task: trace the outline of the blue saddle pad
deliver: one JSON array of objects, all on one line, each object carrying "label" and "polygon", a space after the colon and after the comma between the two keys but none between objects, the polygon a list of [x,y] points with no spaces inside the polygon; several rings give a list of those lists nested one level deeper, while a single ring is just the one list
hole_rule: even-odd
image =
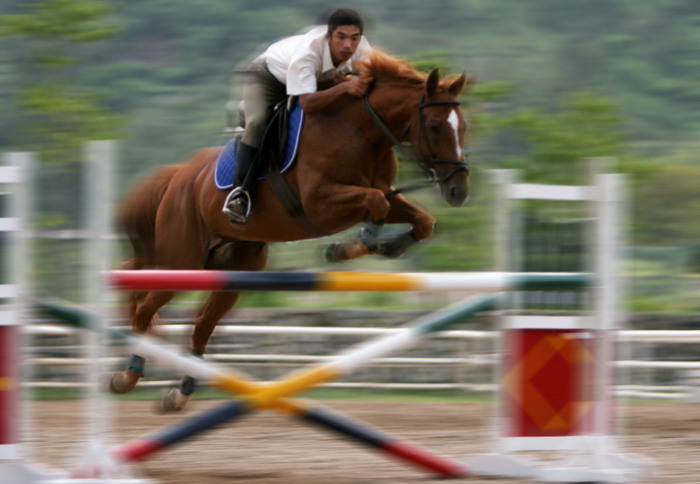
[{"label": "blue saddle pad", "polygon": [[[299,102],[295,100],[288,117],[288,130],[282,166],[279,171],[283,173],[291,167],[296,157],[303,123],[304,114]],[[236,164],[236,155],[239,139],[235,138],[227,143],[217,159],[215,174],[215,181],[217,188],[224,190],[229,189],[233,187],[233,176]],[[263,174],[257,177],[261,180],[265,178]]]}]

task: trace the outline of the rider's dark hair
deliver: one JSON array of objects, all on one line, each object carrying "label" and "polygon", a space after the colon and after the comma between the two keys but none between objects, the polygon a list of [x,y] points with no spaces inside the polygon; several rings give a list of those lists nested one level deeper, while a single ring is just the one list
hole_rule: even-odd
[{"label": "rider's dark hair", "polygon": [[328,16],[327,22],[328,28],[328,33],[331,34],[338,27],[342,25],[350,25],[357,26],[362,34],[364,30],[364,24],[360,13],[353,9],[345,8],[339,8],[332,11]]}]

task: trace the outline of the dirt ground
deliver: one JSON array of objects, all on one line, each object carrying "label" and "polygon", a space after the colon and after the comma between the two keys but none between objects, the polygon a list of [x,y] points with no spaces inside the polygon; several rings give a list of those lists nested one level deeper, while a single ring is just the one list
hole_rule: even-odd
[{"label": "dirt ground", "polygon": [[[177,484],[286,484],[445,483],[426,474],[384,458],[369,450],[330,434],[323,430],[302,425],[299,421],[269,412],[260,412],[175,447],[137,466],[136,472],[160,483]],[[450,403],[418,403],[326,401],[324,405],[414,442],[443,455],[458,459],[489,451],[489,425],[492,409],[486,404]],[[629,435],[620,445],[625,452],[641,453],[656,460],[655,476],[637,482],[648,483],[681,484],[700,483],[700,405],[682,404],[635,404],[624,408]],[[37,402],[30,411],[35,430],[32,443],[28,446],[30,458],[51,466],[68,467],[80,455],[85,455],[85,404],[73,401]],[[116,443],[159,431],[163,426],[181,421],[186,415],[156,415],[151,402],[119,402],[109,404],[114,417],[112,437]],[[197,411],[217,405],[214,401],[193,401],[187,415],[194,415]],[[499,480],[472,477],[452,481],[474,484],[495,483]]]}]

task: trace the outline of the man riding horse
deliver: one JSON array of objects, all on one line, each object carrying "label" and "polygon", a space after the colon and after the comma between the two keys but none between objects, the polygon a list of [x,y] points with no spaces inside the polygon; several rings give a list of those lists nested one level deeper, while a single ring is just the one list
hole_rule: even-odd
[{"label": "man riding horse", "polygon": [[297,96],[304,112],[309,113],[322,110],[346,95],[361,97],[365,95],[369,87],[367,82],[358,78],[352,78],[321,91],[317,90],[318,83],[329,79],[350,74],[353,68],[353,62],[365,57],[371,48],[369,43],[363,35],[363,21],[359,13],[351,9],[336,9],[328,16],[327,25],[318,26],[304,34],[285,38],[273,44],[246,69],[243,91],[245,118],[246,122],[245,131],[237,151],[237,163],[233,181],[234,187],[224,203],[223,211],[233,223],[243,226],[247,223],[255,190],[258,155],[258,150],[272,107],[285,100],[287,96]]},{"label": "man riding horse", "polygon": [[[430,214],[403,196],[411,187],[394,187],[398,169],[394,146],[409,145],[416,164],[430,184],[437,183],[442,199],[455,208],[462,205],[469,195],[469,172],[463,147],[468,127],[458,100],[467,82],[466,74],[441,79],[437,68],[427,74],[416,71],[410,64],[370,48],[362,36],[362,21],[355,12],[339,9],[330,15],[328,25],[302,36],[283,40],[256,62],[247,86],[255,95],[246,95],[248,123],[238,180],[249,178],[238,191],[250,193],[253,177],[245,176],[253,164],[256,146],[262,152],[269,148],[259,143],[260,127],[265,125],[268,106],[286,98],[287,92],[297,94],[306,110],[293,164],[285,171],[268,169],[265,180],[256,185],[255,210],[248,215],[251,201],[243,195],[240,223],[233,223],[220,207],[238,206],[237,198],[216,181],[220,159],[226,147],[210,146],[197,151],[182,163],[159,167],[130,191],[119,206],[119,225],[132,246],[132,256],[123,266],[131,270],[165,269],[190,270],[259,271],[266,267],[269,243],[295,241],[340,233],[364,222],[359,236],[331,245],[326,253],[328,261],[348,260],[371,254],[396,258],[413,245],[432,237],[434,220]],[[216,290],[211,292],[195,317],[191,349],[195,355],[203,355],[218,321],[236,304],[241,292]],[[133,291],[128,297],[132,330],[141,334],[151,331],[158,311],[178,293],[171,291]],[[145,360],[136,353],[130,357],[126,369],[113,375],[109,387],[115,393],[131,392],[145,372]],[[180,388],[171,389],[162,406],[166,410],[182,410],[194,392],[194,379],[185,375]],[[291,211],[277,189],[281,180],[298,205]],[[381,235],[384,224],[410,225],[406,232]],[[360,79],[336,78],[353,68],[360,71]],[[331,87],[317,92],[317,83],[326,84],[327,76],[332,77]],[[299,58],[299,64],[283,61]]]}]

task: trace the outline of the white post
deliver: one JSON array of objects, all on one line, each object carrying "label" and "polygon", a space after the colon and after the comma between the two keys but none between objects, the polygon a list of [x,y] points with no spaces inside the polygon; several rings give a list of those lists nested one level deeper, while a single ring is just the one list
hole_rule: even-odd
[{"label": "white post", "polygon": [[0,464],[19,460],[21,456],[20,445],[22,432],[20,408],[21,400],[21,337],[20,333],[22,312],[22,304],[19,285],[23,268],[23,263],[26,259],[22,253],[23,246],[19,232],[22,225],[20,206],[24,192],[22,185],[23,177],[23,165],[28,164],[29,153],[11,153],[6,156],[7,163],[0,168],[0,183],[3,187],[3,194],[10,197],[9,202],[4,203],[6,212],[0,215],[0,232],[5,241],[2,257],[3,271],[0,282]]},{"label": "white post", "polygon": [[0,434],[4,435],[0,440],[0,484],[27,484],[37,482],[44,478],[43,474],[26,464],[27,450],[23,442],[28,439],[29,426],[27,415],[28,407],[22,404],[22,394],[20,387],[23,377],[22,360],[25,337],[20,332],[27,303],[28,273],[27,269],[30,254],[28,248],[29,234],[27,230],[31,203],[31,188],[29,183],[32,161],[32,154],[24,152],[6,154],[7,163],[0,168],[0,182],[4,187],[4,193],[10,194],[9,209],[0,219],[0,232],[7,234],[5,251],[2,255],[7,277],[2,283],[2,299],[10,303],[0,308],[0,333],[5,334],[0,339],[0,353]]},{"label": "white post", "polygon": [[105,291],[100,273],[110,267],[109,235],[112,218],[111,213],[112,169],[115,145],[114,141],[90,141],[85,144],[83,159],[85,164],[84,197],[86,208],[84,226],[88,234],[85,243],[86,258],[83,268],[82,280],[84,299],[87,304],[95,306],[94,310],[103,316],[99,320],[99,326],[93,331],[85,333],[86,355],[89,363],[87,368],[88,396],[88,438],[93,443],[102,443],[109,428],[108,415],[111,415],[109,403],[100,390],[101,379],[106,373],[99,359],[108,354],[106,342],[106,328],[104,311],[105,303]]},{"label": "white post", "polygon": [[609,408],[614,398],[612,374],[614,370],[612,363],[614,356],[612,350],[616,330],[620,320],[620,307],[618,255],[619,249],[619,204],[623,187],[621,175],[597,175],[599,198],[595,201],[597,208],[596,255],[596,272],[599,278],[599,283],[594,297],[595,305],[594,309],[595,315],[597,338],[595,377],[596,386],[595,399],[597,408],[594,414],[594,434],[603,436],[611,433],[611,416]]},{"label": "white post", "polygon": [[516,230],[509,230],[510,224],[515,222],[512,219],[512,212],[508,195],[508,187],[517,182],[518,176],[518,172],[514,170],[502,170],[491,170],[491,183],[493,187],[494,197],[492,201],[494,217],[494,233],[493,237],[495,249],[494,254],[495,258],[494,263],[494,269],[497,271],[507,272],[508,271],[519,272],[520,263],[512,259],[517,256],[509,249],[513,244],[509,237],[514,233],[520,233]]},{"label": "white post", "polygon": [[[90,479],[87,484],[154,484],[150,480],[132,477],[128,469],[112,461],[107,452],[109,447],[108,436],[112,423],[109,416],[113,414],[112,406],[102,390],[103,379],[107,372],[107,367],[100,362],[109,352],[107,341],[110,294],[105,286],[102,273],[111,267],[112,259],[111,243],[113,212],[113,190],[115,179],[113,174],[116,145],[114,140],[89,141],[85,146],[83,157],[87,176],[84,185],[84,196],[87,209],[84,222],[88,235],[86,239],[86,258],[83,275],[83,289],[86,302],[94,307],[94,312],[100,315],[93,330],[86,333],[86,355],[90,364],[87,377],[89,391],[87,405],[88,447],[78,466],[80,468],[94,466],[104,474],[98,479]],[[64,481],[49,482],[45,484],[76,484],[83,481],[69,479]]]}]

